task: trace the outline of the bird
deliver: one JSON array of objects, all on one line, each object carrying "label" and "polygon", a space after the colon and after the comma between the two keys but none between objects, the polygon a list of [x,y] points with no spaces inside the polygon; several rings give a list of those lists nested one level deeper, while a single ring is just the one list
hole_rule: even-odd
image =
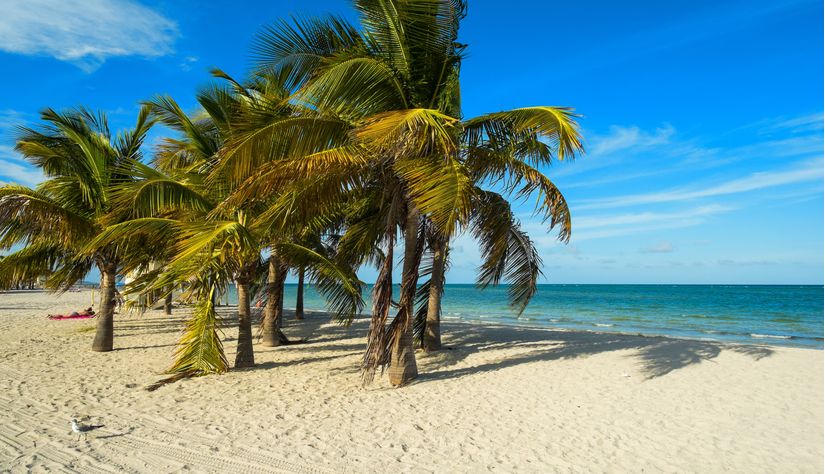
[{"label": "bird", "polygon": [[84,425],[80,423],[77,419],[73,418],[71,420],[71,428],[73,433],[78,434],[78,442],[80,439],[80,435],[84,436],[84,440],[87,439],[88,432],[97,429],[101,428],[105,425]]}]

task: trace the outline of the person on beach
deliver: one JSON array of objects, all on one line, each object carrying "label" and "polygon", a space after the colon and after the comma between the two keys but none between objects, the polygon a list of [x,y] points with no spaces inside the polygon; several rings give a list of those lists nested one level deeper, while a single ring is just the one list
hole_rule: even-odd
[{"label": "person on beach", "polygon": [[95,316],[95,311],[90,307],[80,312],[74,311],[67,315],[54,315],[48,314],[46,318],[53,319],[60,319],[83,318],[87,318]]}]

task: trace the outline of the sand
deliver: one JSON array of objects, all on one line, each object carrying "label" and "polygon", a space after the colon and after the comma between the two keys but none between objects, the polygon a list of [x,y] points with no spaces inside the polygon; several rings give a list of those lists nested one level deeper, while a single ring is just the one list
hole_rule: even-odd
[{"label": "sand", "polygon": [[[0,293],[0,471],[121,472],[688,472],[823,472],[823,352],[818,350],[722,344],[711,342],[449,322],[443,325],[445,344],[452,349],[431,355],[419,354],[420,380],[402,389],[389,388],[384,378],[363,389],[357,369],[364,343],[365,320],[348,329],[330,323],[322,313],[285,326],[290,337],[309,337],[307,344],[275,348],[255,347],[257,368],[183,381],[152,392],[144,390],[167,366],[187,308],[176,309],[171,317],[155,312],[141,316],[117,315],[114,352],[91,353],[92,321],[48,321],[45,315],[88,307],[89,291],[55,296],[42,293]],[[105,426],[83,440],[70,432],[69,421],[74,415]],[[236,330],[225,330],[227,355],[233,361]]]}]

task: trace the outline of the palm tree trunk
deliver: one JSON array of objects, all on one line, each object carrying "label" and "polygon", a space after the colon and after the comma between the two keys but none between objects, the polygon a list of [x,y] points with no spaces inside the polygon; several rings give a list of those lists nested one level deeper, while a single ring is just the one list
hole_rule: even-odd
[{"label": "palm tree trunk", "polygon": [[436,239],[433,243],[433,258],[428,305],[425,328],[423,338],[423,348],[425,352],[437,351],[441,349],[440,319],[441,311],[441,302],[445,278],[446,243],[440,239]]},{"label": "palm tree trunk", "polygon": [[92,350],[96,352],[107,352],[113,350],[113,316],[116,303],[116,265],[106,265],[101,268],[101,309],[97,317],[96,332],[92,347]]},{"label": "palm tree trunk", "polygon": [[298,283],[296,300],[295,315],[296,320],[304,320],[304,285],[305,271],[302,266],[298,271]]},{"label": "palm tree trunk", "polygon": [[168,294],[166,295],[164,303],[164,310],[166,315],[171,315],[172,313],[173,293],[173,289],[170,289]]},{"label": "palm tree trunk", "polygon": [[282,324],[283,306],[283,297],[284,281],[286,276],[286,272],[277,256],[273,253],[270,257],[268,263],[269,264],[267,286],[267,302],[265,310],[263,325],[262,346],[275,347],[281,345],[285,338],[282,335],[280,328]]},{"label": "palm tree trunk", "polygon": [[236,281],[238,298],[238,320],[239,328],[236,357],[235,362],[235,368],[251,367],[255,365],[254,359],[253,342],[253,338],[251,324],[251,318],[249,288],[249,280],[246,278],[240,278]]},{"label": "palm tree trunk", "polygon": [[392,348],[388,373],[390,383],[394,386],[404,385],[416,378],[418,374],[413,345],[412,323],[413,307],[418,275],[418,244],[419,212],[411,203],[408,204],[407,219],[405,231],[405,250],[401,289],[399,301],[400,308],[396,318],[402,318],[397,323],[398,336],[396,337]]}]

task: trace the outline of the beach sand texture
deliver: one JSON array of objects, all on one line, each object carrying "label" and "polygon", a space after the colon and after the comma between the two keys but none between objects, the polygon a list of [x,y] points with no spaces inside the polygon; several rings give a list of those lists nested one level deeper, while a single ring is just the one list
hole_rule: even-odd
[{"label": "beach sand texture", "polygon": [[[430,355],[419,353],[420,380],[402,389],[391,389],[383,378],[362,389],[358,367],[364,346],[365,319],[348,329],[330,323],[322,314],[312,314],[303,322],[289,321],[284,330],[291,338],[308,337],[308,343],[277,348],[255,347],[257,368],[179,382],[150,393],[143,389],[167,367],[187,309],[176,309],[172,317],[155,312],[141,316],[117,315],[114,353],[90,352],[93,321],[48,321],[45,315],[88,307],[89,290],[59,297],[43,293],[0,293],[0,471],[119,472],[585,472],[823,472],[823,351],[803,349],[728,345],[710,342],[448,322],[443,325],[445,344],[453,349]],[[105,426],[79,441],[71,432],[69,421],[74,415]],[[230,325],[224,332],[228,360],[234,360],[236,330]]]}]

